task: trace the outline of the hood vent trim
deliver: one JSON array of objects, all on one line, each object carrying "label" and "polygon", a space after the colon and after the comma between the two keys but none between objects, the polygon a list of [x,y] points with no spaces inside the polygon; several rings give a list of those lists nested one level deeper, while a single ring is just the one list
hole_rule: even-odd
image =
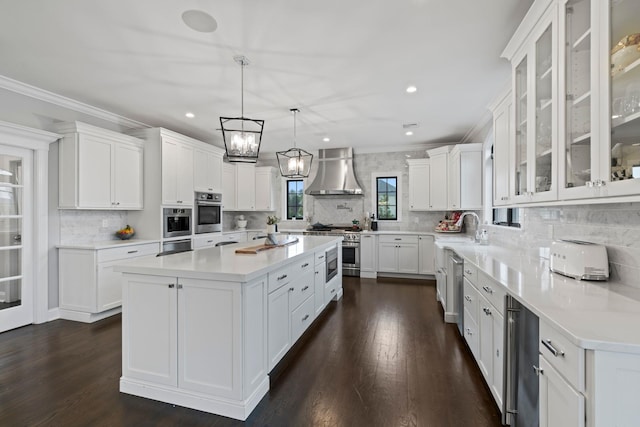
[{"label": "hood vent trim", "polygon": [[316,175],[314,179],[305,192],[307,195],[322,196],[338,196],[340,195],[361,196],[365,195],[356,177],[353,165],[353,148],[337,148],[335,149],[320,149],[318,155],[317,161],[318,167]]}]

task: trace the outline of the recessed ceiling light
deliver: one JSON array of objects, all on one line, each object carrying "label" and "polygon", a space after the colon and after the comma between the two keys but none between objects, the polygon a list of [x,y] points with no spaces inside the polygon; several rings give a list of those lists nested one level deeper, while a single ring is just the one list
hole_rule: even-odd
[{"label": "recessed ceiling light", "polygon": [[408,131],[404,133],[406,134],[404,135],[411,136],[413,135],[413,132],[411,131]]},{"label": "recessed ceiling light", "polygon": [[217,22],[212,16],[205,12],[200,10],[187,10],[182,15],[182,19],[185,24],[190,28],[196,31],[206,33],[210,33],[214,32],[217,28]]},{"label": "recessed ceiling light", "polygon": [[406,88],[406,92],[409,93],[415,93],[417,91],[417,87],[412,85]]},{"label": "recessed ceiling light", "polygon": [[188,112],[184,115],[188,118],[193,118],[195,117],[194,113],[190,112]]},{"label": "recessed ceiling light", "polygon": [[323,140],[325,142],[329,142],[330,140],[330,138],[328,137],[324,137]]}]

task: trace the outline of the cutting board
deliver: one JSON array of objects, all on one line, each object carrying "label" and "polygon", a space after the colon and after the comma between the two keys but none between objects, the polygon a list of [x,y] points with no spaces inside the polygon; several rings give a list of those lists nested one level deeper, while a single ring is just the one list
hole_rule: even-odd
[{"label": "cutting board", "polygon": [[280,241],[275,245],[270,245],[264,244],[242,248],[236,249],[234,253],[243,254],[256,254],[263,251],[269,250],[274,248],[281,247],[294,243],[298,242],[298,237],[289,237]]}]

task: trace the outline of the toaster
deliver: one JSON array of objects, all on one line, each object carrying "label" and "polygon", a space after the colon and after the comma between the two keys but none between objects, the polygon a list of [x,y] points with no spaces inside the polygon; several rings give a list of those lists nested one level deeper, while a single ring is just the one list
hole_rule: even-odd
[{"label": "toaster", "polygon": [[605,246],[588,242],[573,240],[562,240],[552,242],[550,250],[550,271],[579,280],[598,280],[603,281],[608,279],[609,275],[609,268],[607,252]]}]

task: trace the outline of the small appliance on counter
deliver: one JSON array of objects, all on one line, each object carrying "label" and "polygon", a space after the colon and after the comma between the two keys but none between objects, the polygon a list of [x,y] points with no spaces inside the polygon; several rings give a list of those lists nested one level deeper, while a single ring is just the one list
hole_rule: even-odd
[{"label": "small appliance on counter", "polygon": [[236,217],[236,226],[238,230],[242,230],[246,229],[247,224],[247,220],[245,219],[244,215],[238,215],[240,216]]},{"label": "small appliance on counter", "polygon": [[550,250],[550,271],[579,280],[591,280],[604,281],[609,278],[609,269],[608,258],[605,246],[588,242],[573,240],[562,240],[552,242]]}]

